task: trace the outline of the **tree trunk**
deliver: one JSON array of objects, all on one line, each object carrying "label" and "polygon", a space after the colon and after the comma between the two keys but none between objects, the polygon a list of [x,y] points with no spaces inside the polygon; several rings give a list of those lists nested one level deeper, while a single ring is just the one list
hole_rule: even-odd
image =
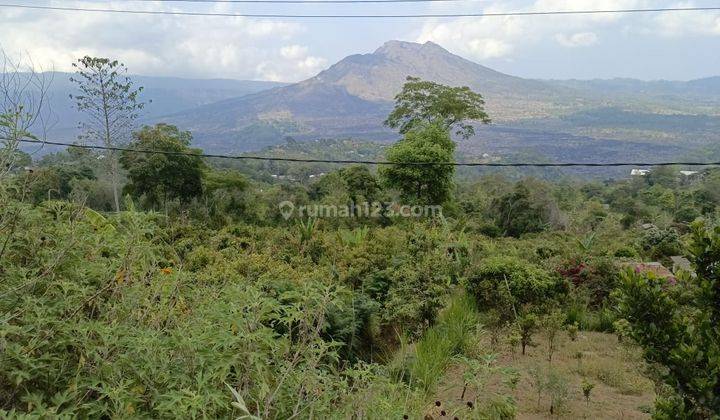
[{"label": "tree trunk", "polygon": [[[106,147],[113,147],[113,140],[111,134],[109,113],[110,112],[107,95],[105,88],[105,81],[101,74],[100,77],[100,86],[102,98],[102,107],[104,119],[104,137]],[[110,169],[111,181],[115,205],[115,210],[118,214],[120,211],[120,206],[118,190],[118,163],[116,153],[116,151],[111,151],[107,154],[110,159]]]},{"label": "tree trunk", "polygon": [[118,189],[118,169],[117,167],[118,163],[114,153],[110,155],[112,160],[110,164],[111,168],[111,180],[113,192],[115,208],[115,212],[120,212],[120,205]]}]

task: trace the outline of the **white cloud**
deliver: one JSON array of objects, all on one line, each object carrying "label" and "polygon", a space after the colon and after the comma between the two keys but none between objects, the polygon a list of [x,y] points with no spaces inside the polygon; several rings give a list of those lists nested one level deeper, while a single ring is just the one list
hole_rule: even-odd
[{"label": "white cloud", "polygon": [[[684,12],[680,12],[660,14],[653,18],[653,26],[645,29],[645,34],[652,33],[668,37],[677,37],[702,35],[709,36],[720,36],[720,13],[712,12],[697,12],[688,11]],[[692,7],[694,3],[679,3],[674,7]]]},{"label": "white cloud", "polygon": [[281,48],[280,51],[280,55],[286,58],[291,59],[297,59],[306,56],[309,48],[303,46],[297,45],[289,45]]},{"label": "white cloud", "polygon": [[491,38],[476,38],[468,41],[468,47],[474,56],[482,58],[490,58],[501,57],[510,53],[513,47],[502,40]]},{"label": "white cloud", "polygon": [[590,32],[580,32],[569,35],[563,34],[555,34],[555,40],[563,46],[571,48],[578,47],[584,47],[593,45],[598,42],[598,37],[596,33]]},{"label": "white cloud", "polygon": [[[71,62],[84,55],[108,56],[124,61],[132,73],[194,77],[219,77],[297,81],[311,76],[328,64],[328,57],[336,58],[377,47],[366,43],[396,38],[435,42],[462,56],[477,60],[503,59],[514,60],[536,52],[565,54],[563,47],[595,45],[602,39],[598,54],[606,53],[620,38],[638,49],[660,38],[720,37],[720,12],[685,12],[629,14],[599,14],[564,16],[498,17],[425,20],[419,24],[410,21],[395,25],[384,25],[381,32],[368,37],[362,32],[368,21],[314,22],[308,23],[282,20],[217,17],[161,16],[37,11],[0,8],[0,46],[11,53],[23,53],[47,68],[52,64],[57,70],[70,70]],[[657,7],[657,0],[489,0],[481,2],[457,2],[452,10],[459,13],[566,10],[589,10]],[[83,2],[76,0],[48,0],[50,5],[140,9],[227,12],[237,11],[239,6],[228,4],[198,5],[161,2],[138,2],[131,5],[125,1]],[[684,7],[706,4],[696,0],[667,0],[663,7]],[[448,13],[446,4],[432,3],[417,11]],[[336,39],[339,27],[344,35],[341,43]]]},{"label": "white cloud", "polygon": [[281,47],[279,50],[279,55],[283,60],[274,59],[259,63],[256,67],[256,73],[261,74],[263,80],[279,81],[288,80],[282,76],[288,74],[299,75],[303,75],[303,78],[316,74],[326,66],[327,60],[323,58],[308,55],[308,47],[295,44]]},{"label": "white cloud", "polygon": [[[324,59],[310,54],[307,47],[294,44],[283,46],[307,29],[296,22],[240,18],[161,16],[68,12],[45,12],[10,9],[0,9],[0,46],[10,53],[31,57],[35,63],[45,68],[53,67],[57,70],[68,71],[73,61],[85,55],[107,56],[123,61],[132,73],[200,77],[225,77],[243,79],[267,79],[295,81],[311,76],[325,64]],[[135,9],[154,10],[168,10],[167,5],[143,3],[132,5]],[[230,11],[230,5],[219,4],[203,9],[215,12]],[[128,8],[127,3],[109,2],[89,6]],[[87,3],[70,3],[62,2],[63,6],[83,5],[87,8]]]},{"label": "white cloud", "polygon": [[[524,49],[557,44],[566,47],[580,47],[594,45],[606,34],[620,34],[628,37],[687,36],[694,35],[713,36],[720,35],[720,12],[689,12],[627,14],[591,14],[548,16],[524,16],[445,19],[426,22],[418,31],[415,39],[420,42],[433,41],[461,55],[479,60],[502,57],[509,58],[523,53]],[[493,0],[485,5],[481,12],[487,13],[549,11],[573,11],[651,8],[659,6],[652,0],[537,0],[531,1]],[[661,5],[665,7],[688,7],[697,6],[693,1]],[[467,9],[457,10],[478,13],[477,9]]]}]

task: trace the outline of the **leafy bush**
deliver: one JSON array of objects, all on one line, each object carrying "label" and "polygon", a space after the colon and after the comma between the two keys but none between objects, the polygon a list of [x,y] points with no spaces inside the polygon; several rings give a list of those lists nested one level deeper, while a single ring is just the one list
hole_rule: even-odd
[{"label": "leafy bush", "polygon": [[682,249],[682,244],[676,230],[671,228],[667,229],[652,228],[642,238],[641,243],[643,251],[652,259],[657,260],[680,254]]},{"label": "leafy bush", "polygon": [[540,267],[514,257],[491,257],[469,268],[466,278],[465,286],[469,293],[476,298],[480,308],[499,308],[508,320],[514,311],[526,304],[542,304],[559,297],[566,289],[564,282]]},{"label": "leafy bush", "polygon": [[562,262],[557,269],[558,273],[564,277],[569,281],[577,288],[584,289],[589,295],[591,305],[597,306],[603,302],[617,286],[619,279],[619,270],[611,259],[604,257],[593,257],[580,259],[576,258]]},{"label": "leafy bush", "polygon": [[559,227],[565,225],[565,218],[554,199],[548,194],[544,185],[527,181],[517,183],[513,191],[495,199],[491,206],[496,225],[505,235],[517,237],[527,233],[540,232],[551,227]]},{"label": "leafy bush", "polygon": [[628,270],[624,275],[618,295],[619,307],[622,315],[630,325],[630,336],[643,347],[645,360],[663,366],[662,379],[673,391],[673,395],[657,403],[656,408],[661,418],[711,418],[720,412],[720,395],[717,391],[720,384],[720,338],[717,327],[720,317],[720,278],[718,271],[720,260],[720,228],[708,229],[700,221],[693,224],[693,241],[691,248],[698,278],[690,281],[685,290],[651,274],[643,274]]}]

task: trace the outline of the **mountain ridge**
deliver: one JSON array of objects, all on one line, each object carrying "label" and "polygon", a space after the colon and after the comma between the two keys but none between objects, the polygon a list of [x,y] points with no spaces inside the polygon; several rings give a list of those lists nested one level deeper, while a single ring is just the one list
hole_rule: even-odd
[{"label": "mountain ridge", "polygon": [[[387,140],[396,138],[396,134],[382,126],[382,120],[392,108],[393,100],[409,75],[453,86],[468,86],[484,95],[488,110],[495,119],[501,121],[520,115],[526,118],[552,115],[564,108],[575,106],[572,100],[563,104],[553,98],[572,97],[573,88],[552,86],[541,81],[520,78],[496,71],[451,53],[440,46],[430,42],[422,44],[400,41],[388,41],[371,53],[350,55],[312,77],[294,84],[275,88],[238,98],[229,99],[165,117],[169,121],[195,133],[200,143],[233,151],[241,151],[275,144],[286,136],[303,137],[313,136],[320,137],[343,136],[360,133],[374,140]],[[262,138],[254,137],[259,127],[269,135]],[[219,140],[222,136],[226,136],[226,145]]]}]

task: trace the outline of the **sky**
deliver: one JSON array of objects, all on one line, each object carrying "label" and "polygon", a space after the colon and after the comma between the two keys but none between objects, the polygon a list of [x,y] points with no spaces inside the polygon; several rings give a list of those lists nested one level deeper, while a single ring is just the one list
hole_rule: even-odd
[{"label": "sky", "polygon": [[[720,75],[720,12],[688,12],[636,14],[373,20],[369,19],[336,20],[322,19],[261,19],[233,17],[160,16],[10,9],[0,7],[0,47],[10,56],[28,61],[45,70],[70,71],[72,62],[85,55],[111,57],[124,62],[133,74],[203,78],[227,78],[294,82],[310,77],[348,55],[371,52],[390,39],[419,42],[432,41],[461,56],[500,71],[522,77],[552,79],[582,79],[628,77],[646,80],[685,80]],[[289,4],[202,4],[124,0],[96,1],[60,0],[14,0],[18,3],[70,7],[247,13],[354,14],[479,13],[529,11],[614,9],[673,7],[718,6],[714,0],[675,1],[649,0],[460,0],[455,2],[334,5]]]}]

